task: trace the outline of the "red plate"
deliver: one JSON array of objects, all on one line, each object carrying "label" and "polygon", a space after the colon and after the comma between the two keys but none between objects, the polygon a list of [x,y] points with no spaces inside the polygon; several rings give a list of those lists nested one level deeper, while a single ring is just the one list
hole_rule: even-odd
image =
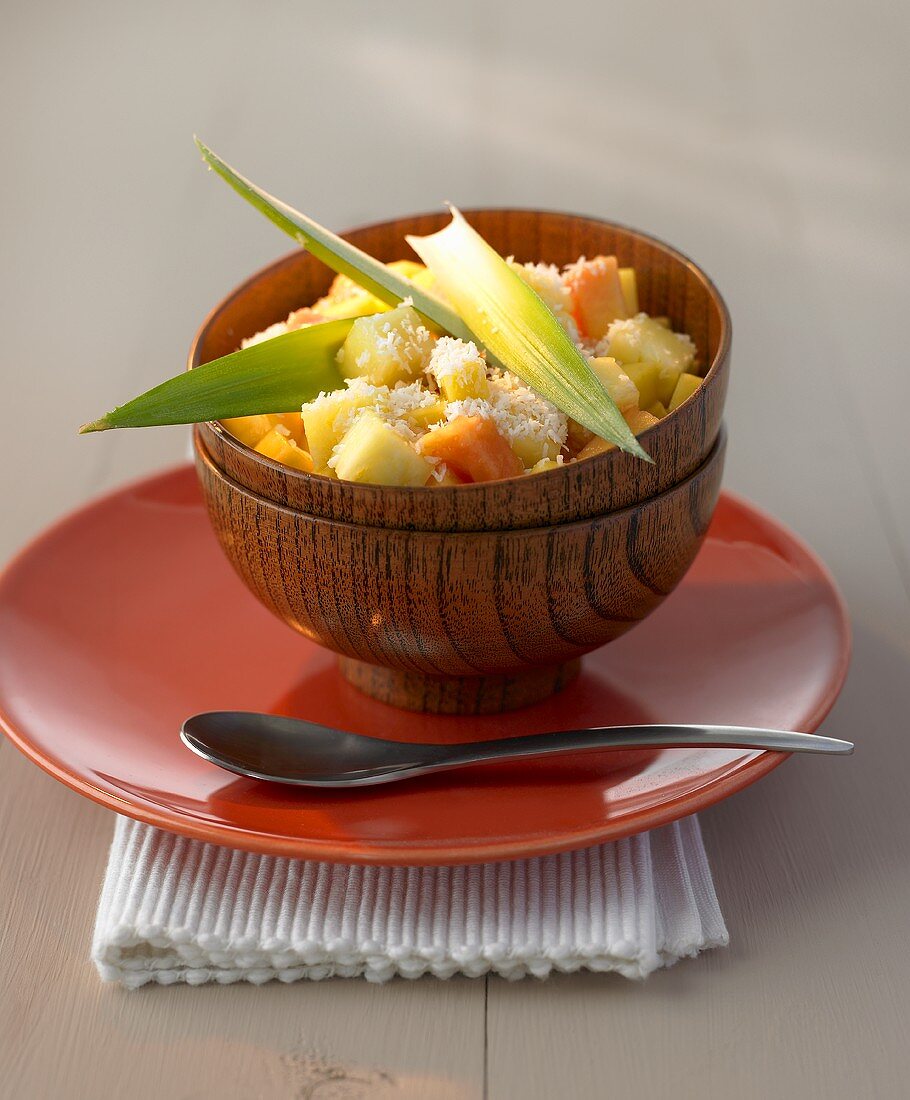
[{"label": "red plate", "polygon": [[279,855],[353,862],[431,864],[505,859],[565,850],[638,832],[703,808],[757,780],[786,758],[780,753],[682,749],[602,753],[497,765],[347,792],[311,791],[238,778],[192,755],[177,738],[180,722],[194,711],[235,708],[293,714],[367,733],[413,740],[433,740],[457,727],[464,740],[610,723],[699,721],[814,731],[842,688],[849,657],[849,631],[842,602],[825,567],[785,529],[741,500],[724,494],[702,551],[683,583],[658,611],[624,638],[587,657],[578,681],[550,701],[504,716],[460,718],[415,715],[369,700],[344,683],[331,654],[288,630],[249,596],[226,562],[210,530],[192,469],[183,467],[120,490],[67,517],[26,549],[0,579],[0,719],[8,735],[36,763],[75,790],[123,814],[205,840]]}]

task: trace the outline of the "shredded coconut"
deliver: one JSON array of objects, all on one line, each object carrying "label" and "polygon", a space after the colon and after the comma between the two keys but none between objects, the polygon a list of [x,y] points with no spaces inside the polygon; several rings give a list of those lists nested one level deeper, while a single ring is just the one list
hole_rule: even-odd
[{"label": "shredded coconut", "polygon": [[[620,333],[630,337],[630,343],[636,345],[640,342],[641,336],[640,327],[641,323],[650,319],[647,313],[639,312],[635,317],[623,320],[616,320],[611,323],[606,334],[598,344],[596,354],[601,355],[608,354],[610,340]],[[694,357],[696,351],[696,347],[692,339],[687,333],[673,332],[673,336],[691,350]],[[600,351],[601,345],[606,345],[606,350]]]},{"label": "shredded coconut", "polygon": [[610,354],[610,337],[609,332],[594,343],[584,342],[578,347],[586,357],[604,358]]}]

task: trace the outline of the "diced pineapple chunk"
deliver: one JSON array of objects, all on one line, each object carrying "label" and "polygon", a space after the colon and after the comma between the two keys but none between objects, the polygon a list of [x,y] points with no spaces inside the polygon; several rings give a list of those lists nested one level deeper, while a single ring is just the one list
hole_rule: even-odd
[{"label": "diced pineapple chunk", "polygon": [[600,339],[614,320],[627,317],[628,313],[615,256],[598,256],[590,260],[581,260],[566,268],[564,281],[572,296],[574,317],[582,335],[594,340]]},{"label": "diced pineapple chunk", "polygon": [[336,447],[330,463],[338,478],[354,482],[398,486],[424,486],[432,472],[432,465],[418,454],[412,444],[396,432],[394,428],[369,409],[364,409]]},{"label": "diced pineapple chunk", "polygon": [[632,380],[636,387],[639,395],[638,404],[641,408],[646,408],[658,399],[658,386],[662,367],[656,363],[641,362],[626,364],[623,368]]},{"label": "diced pineapple chunk", "polygon": [[518,434],[511,442],[512,450],[518,455],[525,467],[534,467],[541,462],[555,460],[561,449],[560,443],[550,438]]},{"label": "diced pineapple chunk", "polygon": [[607,390],[620,411],[637,407],[639,403],[639,391],[632,379],[613,357],[593,357],[588,360],[591,368]]},{"label": "diced pineapple chunk", "polygon": [[432,351],[427,370],[435,379],[444,400],[449,402],[477,398],[487,398],[489,391],[485,362],[474,343],[443,336],[436,343]]},{"label": "diced pineapple chunk", "polygon": [[410,306],[402,305],[391,311],[355,320],[339,354],[338,360],[342,374],[348,378],[363,377],[375,385],[392,385],[400,381],[409,381],[417,376],[427,365],[434,341],[417,312]]},{"label": "diced pineapple chunk", "polygon": [[254,449],[261,439],[272,429],[274,422],[271,416],[264,414],[227,418],[221,421],[222,426],[243,443]]},{"label": "diced pineapple chunk", "polygon": [[662,404],[669,406],[671,400],[677,384],[680,377],[683,372],[678,368],[671,366],[660,367],[657,383],[657,398]]},{"label": "diced pineapple chunk", "polygon": [[654,362],[678,372],[686,370],[694,362],[695,348],[689,338],[672,332],[652,319],[641,314],[633,318],[614,322],[608,329],[609,353],[621,363]]},{"label": "diced pineapple chunk", "polygon": [[364,386],[335,391],[324,395],[303,406],[301,415],[309,451],[317,471],[322,472],[326,468],[334,448],[350,425],[357,411],[373,402],[374,398],[369,386]]},{"label": "diced pineapple chunk", "polygon": [[668,407],[668,411],[673,411],[693,394],[694,394],[703,381],[699,376],[689,373],[681,373],[675,387]]},{"label": "diced pineapple chunk", "polygon": [[627,316],[635,316],[639,311],[637,283],[635,268],[629,267],[627,268],[619,268],[618,273],[626,309]]},{"label": "diced pineapple chunk", "polygon": [[305,450],[301,449],[282,426],[278,425],[274,428],[256,445],[255,450],[267,457],[305,472],[312,472],[314,467],[311,456]]},{"label": "diced pineapple chunk", "polygon": [[648,407],[646,411],[660,420],[667,415],[668,411],[661,401],[656,401]]},{"label": "diced pineapple chunk", "polygon": [[461,373],[457,375],[452,375],[439,379],[439,385],[440,391],[446,401],[464,400],[472,397],[483,398],[488,394],[488,386],[485,362],[479,358],[464,364]]}]

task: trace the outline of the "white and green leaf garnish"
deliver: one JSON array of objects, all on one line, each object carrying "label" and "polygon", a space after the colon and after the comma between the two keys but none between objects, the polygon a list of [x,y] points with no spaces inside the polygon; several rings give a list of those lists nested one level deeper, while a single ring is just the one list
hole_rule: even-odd
[{"label": "white and green leaf garnish", "polygon": [[[572,419],[621,448],[650,462],[607,390],[544,301],[452,207],[452,223],[431,236],[406,238],[433,274],[445,298],[445,302],[245,179],[197,139],[196,143],[206,163],[241,196],[333,270],[346,276],[391,307],[407,299],[433,327],[486,348],[489,361],[506,367]],[[84,433],[124,427],[193,423],[257,414],[295,411],[322,392],[340,388],[343,383],[335,358],[354,321],[349,318],[316,324],[266,340],[179,375],[159,385],[79,430]]]},{"label": "white and green leaf garnish", "polygon": [[451,207],[453,219],[443,230],[426,237],[406,236],[407,241],[433,273],[442,290],[479,341],[500,362],[567,415],[601,437],[647,461],[651,461],[599,379],[544,301],[467,222],[456,208]]},{"label": "white and green leaf garnish", "polygon": [[451,335],[469,341],[474,337],[457,313],[434,295],[391,270],[387,266],[260,188],[241,175],[197,138],[196,143],[206,163],[242,197],[318,259],[336,272],[345,275],[388,305],[395,306],[405,299],[410,298],[416,310],[436,326]]}]

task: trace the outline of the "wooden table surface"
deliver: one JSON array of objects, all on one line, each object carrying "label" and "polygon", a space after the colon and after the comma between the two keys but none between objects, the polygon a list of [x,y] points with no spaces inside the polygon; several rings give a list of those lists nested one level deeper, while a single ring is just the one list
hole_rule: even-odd
[{"label": "wooden table surface", "polygon": [[908,1073],[910,825],[910,505],[907,433],[908,148],[907,7],[889,3],[765,3],[607,6],[466,0],[460,6],[260,3],[54,4],[41,0],[6,13],[0,47],[4,168],[0,181],[0,307],[4,337],[0,552],[4,557],[62,511],[131,476],[180,459],[186,435],[180,428],[76,439],[75,426],[178,369],[199,318],[238,279],[285,249],[285,241],[202,170],[189,140],[193,130],[274,191],[338,227],[440,203],[534,205],[597,213],[649,229],[698,258],[727,295],[736,328],[727,483],[791,525],[827,559],[846,595],[855,628],[855,658],[846,689],[824,731],[859,742],[852,760],[796,759],[702,818],[732,945],[637,983],[587,973],[511,984],[503,980],[404,981],[124,990],[100,985],[87,953],[113,817],[30,766],[8,743],[0,751],[0,1097],[57,1097],[546,1098],[557,1097],[894,1097],[906,1095]]}]

